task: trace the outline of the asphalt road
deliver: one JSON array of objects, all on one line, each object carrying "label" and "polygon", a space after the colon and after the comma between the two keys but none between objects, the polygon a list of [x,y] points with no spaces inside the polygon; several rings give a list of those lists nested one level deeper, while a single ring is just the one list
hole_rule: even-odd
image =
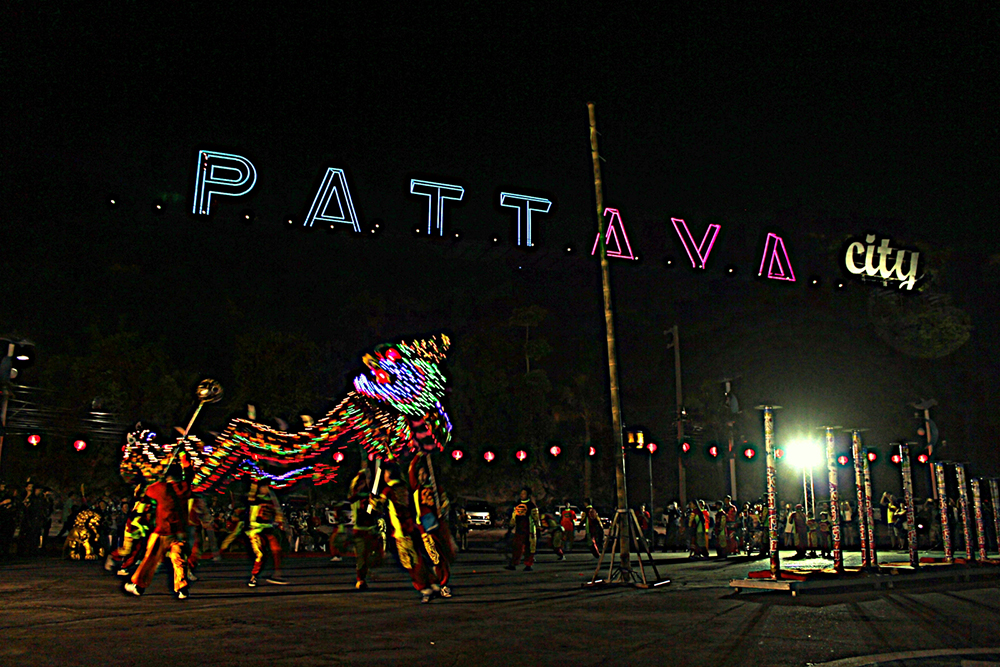
[{"label": "asphalt road", "polygon": [[595,560],[579,547],[560,563],[551,552],[541,552],[533,572],[507,571],[488,534],[453,566],[453,598],[422,606],[405,573],[390,561],[377,570],[370,592],[354,591],[352,558],[338,564],[313,554],[285,559],[289,586],[245,587],[248,565],[242,553],[203,565],[189,600],[178,601],[169,593],[169,576],[163,568],[142,598],[124,597],[117,579],[93,563],[48,558],[0,563],[0,665],[144,665],[151,664],[302,665],[325,664],[546,665],[660,664],[667,665],[801,665],[843,661],[839,665],[1000,665],[1000,598],[997,583],[930,585],[879,592],[805,594],[732,592],[727,581],[767,567],[767,560],[689,561],[677,554],[657,554],[658,566],[672,583],[650,590],[580,586],[594,575]]}]

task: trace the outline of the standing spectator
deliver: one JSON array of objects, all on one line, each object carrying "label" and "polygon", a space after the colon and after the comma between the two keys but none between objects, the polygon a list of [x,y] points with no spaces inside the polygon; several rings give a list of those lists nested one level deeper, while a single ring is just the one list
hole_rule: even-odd
[{"label": "standing spectator", "polygon": [[46,504],[41,487],[36,487],[30,480],[26,485],[24,498],[22,502],[22,509],[18,550],[20,556],[38,556],[45,518]]},{"label": "standing spectator", "polygon": [[855,532],[856,528],[854,519],[855,519],[852,507],[849,501],[846,500],[841,503],[841,513],[844,537],[844,547],[851,547],[855,546]]},{"label": "standing spectator", "polygon": [[789,522],[793,525],[794,534],[794,547],[796,551],[795,558],[805,558],[808,540],[806,516],[802,504],[797,504],[794,511],[789,514]]},{"label": "standing spectator", "polygon": [[784,548],[793,548],[795,544],[795,534],[794,513],[790,504],[786,503],[784,513],[785,517],[784,540]]},{"label": "standing spectator", "polygon": [[468,514],[464,506],[457,509],[457,538],[459,550],[463,552],[468,550],[468,535],[470,528],[470,524]]},{"label": "standing spectator", "polygon": [[831,526],[827,512],[821,512],[818,526],[819,536],[819,547],[823,558],[831,558]]},{"label": "standing spectator", "polygon": [[17,501],[16,494],[13,488],[8,488],[4,482],[0,481],[0,560],[9,558],[18,519],[17,512]]},{"label": "standing spectator", "polygon": [[531,498],[531,488],[526,486],[521,489],[510,520],[510,526],[513,530],[512,558],[505,569],[514,570],[524,554],[525,566],[524,571],[532,571],[537,544],[537,534],[540,521],[537,506]]},{"label": "standing spectator", "polygon": [[575,535],[574,536],[577,518],[575,513],[567,500],[564,502],[564,506],[560,513],[560,523],[563,529],[564,537],[564,547],[565,551],[571,551]]}]

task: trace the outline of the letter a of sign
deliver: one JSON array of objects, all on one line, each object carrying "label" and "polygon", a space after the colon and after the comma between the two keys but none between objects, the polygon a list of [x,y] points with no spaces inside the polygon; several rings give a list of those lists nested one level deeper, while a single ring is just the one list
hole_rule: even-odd
[{"label": "letter a of sign", "polygon": [[783,239],[775,234],[768,233],[758,275],[763,275],[765,263],[767,263],[767,278],[795,282],[795,277],[787,253]]},{"label": "letter a of sign", "polygon": [[337,168],[328,168],[304,222],[304,226],[311,227],[316,222],[328,223],[332,229],[334,224],[340,223],[352,225],[354,232],[361,233],[361,228],[355,211],[344,171]]},{"label": "letter a of sign", "polygon": [[[605,238],[605,253],[607,257],[612,257],[633,260],[637,259],[632,252],[622,220],[618,209],[605,208],[605,216],[611,216],[608,222]],[[600,239],[600,232],[597,233],[591,255],[595,255]],[[624,250],[621,242],[624,241]]]},{"label": "letter a of sign", "polygon": [[[701,244],[696,245],[693,237],[685,221],[681,219],[671,218],[675,230],[679,236],[692,264],[693,268],[699,269],[705,269],[707,260],[721,228],[718,224],[712,223],[708,225]],[[693,249],[695,254],[691,254]]]}]

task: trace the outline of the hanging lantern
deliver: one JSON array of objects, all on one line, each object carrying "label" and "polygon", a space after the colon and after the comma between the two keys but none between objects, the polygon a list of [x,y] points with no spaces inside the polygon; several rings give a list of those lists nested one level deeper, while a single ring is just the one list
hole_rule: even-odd
[{"label": "hanging lantern", "polygon": [[495,459],[495,455],[494,452],[488,450],[484,454],[484,458],[488,464],[489,463],[491,462]]},{"label": "hanging lantern", "polygon": [[453,450],[451,454],[452,458],[456,461],[460,461],[464,455],[462,451],[458,449],[454,450]]}]

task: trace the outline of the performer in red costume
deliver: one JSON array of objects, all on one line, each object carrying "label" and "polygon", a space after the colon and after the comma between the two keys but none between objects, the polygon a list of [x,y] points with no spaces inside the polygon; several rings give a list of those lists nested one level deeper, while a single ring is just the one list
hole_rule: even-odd
[{"label": "performer in red costume", "polygon": [[538,509],[531,497],[531,488],[526,486],[521,489],[518,501],[515,505],[510,521],[510,525],[513,530],[512,559],[505,569],[514,570],[519,563],[523,554],[525,558],[525,566],[524,571],[532,571],[537,544],[538,529],[540,522]]},{"label": "performer in red costume", "polygon": [[150,583],[157,567],[164,557],[168,556],[173,566],[173,589],[178,599],[186,599],[189,593],[186,572],[185,554],[187,533],[188,503],[191,493],[189,481],[192,475],[191,462],[182,452],[179,465],[173,462],[167,469],[166,480],[153,483],[146,490],[146,496],[156,501],[156,523],[147,543],[146,553],[141,563],[124,588],[126,592],[140,597]]},{"label": "performer in red costume", "polygon": [[152,501],[146,497],[144,485],[140,483],[135,487],[131,503],[131,507],[126,517],[126,523],[122,545],[108,556],[105,566],[105,570],[112,570],[114,561],[122,563],[116,574],[123,577],[128,576],[134,563],[143,555],[148,536],[153,525]]},{"label": "performer in red costume", "polygon": [[383,543],[378,524],[379,513],[368,511],[371,494],[371,473],[366,465],[357,474],[351,482],[348,499],[351,503],[351,509],[353,524],[353,536],[356,560],[356,590],[364,590],[368,588],[367,577],[370,569],[381,564],[384,554]]},{"label": "performer in red costume", "polygon": [[400,563],[409,572],[414,586],[422,595],[422,603],[430,602],[434,592],[431,586],[432,578],[424,559],[427,558],[422,545],[422,539],[416,525],[415,513],[409,489],[401,478],[401,472],[397,463],[390,461],[382,464],[382,474],[383,478],[378,499],[371,499],[370,503],[386,507]]},{"label": "performer in red costume", "polygon": [[450,577],[450,567],[456,556],[456,550],[447,520],[450,505],[449,500],[442,487],[431,475],[431,465],[428,454],[424,452],[417,452],[409,467],[409,477],[411,486],[414,490],[413,495],[417,525],[425,550],[433,565],[434,577],[433,590],[448,599],[452,594],[448,585]]}]

